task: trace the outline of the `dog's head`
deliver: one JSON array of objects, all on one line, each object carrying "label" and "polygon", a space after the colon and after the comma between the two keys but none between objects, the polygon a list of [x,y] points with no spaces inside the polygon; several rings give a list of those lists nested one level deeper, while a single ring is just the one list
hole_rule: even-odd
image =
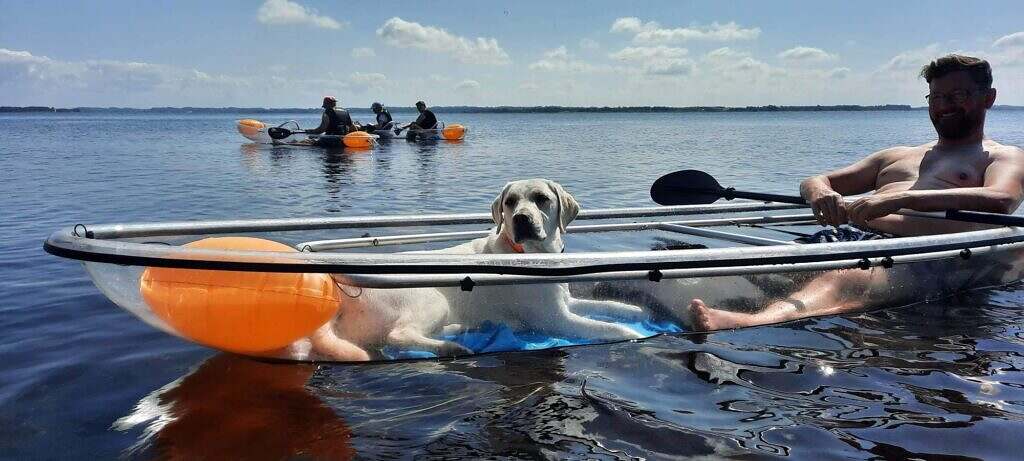
[{"label": "dog's head", "polygon": [[497,225],[496,234],[504,232],[512,242],[523,245],[534,252],[557,252],[562,250],[561,236],[567,226],[579,213],[579,204],[559,183],[544,179],[531,179],[511,182],[507,184],[493,202],[491,207],[493,220]]}]

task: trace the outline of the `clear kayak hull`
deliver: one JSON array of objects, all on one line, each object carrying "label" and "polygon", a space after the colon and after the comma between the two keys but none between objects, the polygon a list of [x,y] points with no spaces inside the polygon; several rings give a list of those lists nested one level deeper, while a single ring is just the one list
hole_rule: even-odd
[{"label": "clear kayak hull", "polygon": [[[775,224],[791,231],[813,229],[808,213],[789,205],[741,204],[582,211],[565,238],[617,238],[638,240],[638,248],[621,251],[574,251],[558,254],[457,254],[437,249],[488,236],[489,215],[475,214],[77,226],[53,233],[44,246],[50,253],[82,261],[95,284],[113,302],[158,329],[206,346],[256,356],[307,361],[391,360],[525,350],[636,339],[664,333],[687,332],[692,326],[691,302],[698,298],[710,307],[748,316],[755,324],[760,313],[780,306],[819,314],[902,305],[940,298],[963,291],[1015,282],[1024,275],[1024,231],[1013,227],[946,235],[853,242],[798,245],[762,228]],[[245,235],[290,244],[284,251],[195,245],[227,235]],[[152,286],[156,270],[173,271]],[[286,341],[263,341],[276,333]],[[413,226],[418,232],[400,232]]]},{"label": "clear kayak hull", "polygon": [[[236,127],[239,133],[248,140],[261,144],[304,146],[312,146],[330,148],[338,148],[345,147],[357,149],[371,149],[382,136],[377,133],[354,132],[347,135],[308,135],[302,132],[301,128],[296,121],[288,121],[274,127],[260,121],[252,119],[238,120]],[[271,128],[284,128],[290,131],[289,136],[273,138],[270,134]]]}]

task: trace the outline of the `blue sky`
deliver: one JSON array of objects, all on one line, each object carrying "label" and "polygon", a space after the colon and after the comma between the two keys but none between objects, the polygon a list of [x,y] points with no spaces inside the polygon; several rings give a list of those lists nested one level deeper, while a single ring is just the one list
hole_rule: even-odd
[{"label": "blue sky", "polygon": [[0,0],[0,105],[105,106],[215,106],[316,107],[321,94],[336,94],[344,105],[365,106],[375,99],[398,107],[422,98],[435,105],[674,105],[851,104],[922,104],[926,88],[915,72],[930,59],[953,50],[980,55],[992,61],[1000,103],[1024,105],[1024,9],[1020,0],[968,3],[961,1],[759,2],[423,2],[332,2],[315,0],[132,2],[65,2]]}]

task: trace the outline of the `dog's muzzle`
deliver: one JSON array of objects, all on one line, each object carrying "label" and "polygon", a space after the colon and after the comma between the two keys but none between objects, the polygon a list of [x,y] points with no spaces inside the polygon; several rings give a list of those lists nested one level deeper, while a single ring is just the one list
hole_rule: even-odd
[{"label": "dog's muzzle", "polygon": [[540,239],[538,229],[533,220],[529,216],[522,214],[515,214],[512,219],[513,239],[518,243],[524,240],[535,240]]}]

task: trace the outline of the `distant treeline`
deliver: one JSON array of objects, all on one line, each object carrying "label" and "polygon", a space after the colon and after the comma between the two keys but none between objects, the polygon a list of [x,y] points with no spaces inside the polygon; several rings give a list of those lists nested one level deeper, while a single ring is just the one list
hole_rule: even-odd
[{"label": "distant treeline", "polygon": [[[689,112],[763,112],[844,111],[899,111],[920,110],[925,108],[907,105],[888,104],[871,106],[855,105],[779,106],[775,105],[738,107],[716,106],[673,107],[667,106],[583,107],[551,106],[433,106],[432,110],[445,113],[603,113],[666,113]],[[87,113],[96,112],[188,114],[193,113],[237,113],[241,114],[278,113],[319,113],[321,108],[256,108],[234,107],[207,108],[195,107],[156,107],[144,109],[137,108],[99,107],[58,108],[38,106],[18,107],[0,106],[0,112],[72,112]],[[388,108],[394,113],[414,113],[416,108],[410,107]],[[1024,110],[1024,106],[995,105],[993,109],[1004,110]],[[370,113],[368,108],[348,108],[354,113]]]},{"label": "distant treeline", "polygon": [[14,107],[8,106],[0,106],[0,112],[80,112],[80,108],[58,108],[39,106]]}]

